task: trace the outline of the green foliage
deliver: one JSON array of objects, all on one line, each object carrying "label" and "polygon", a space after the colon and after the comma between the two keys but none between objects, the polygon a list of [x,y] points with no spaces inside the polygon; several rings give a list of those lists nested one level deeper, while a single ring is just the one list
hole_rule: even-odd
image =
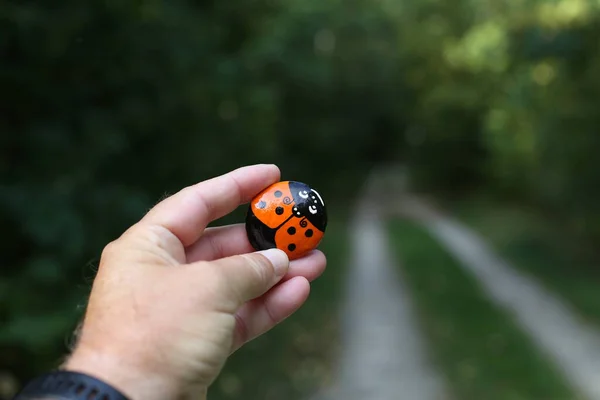
[{"label": "green foliage", "polygon": [[[318,189],[331,206],[347,203],[358,190],[367,167],[382,155],[394,157],[393,148],[385,146],[387,138],[394,138],[400,122],[393,116],[396,105],[404,101],[393,84],[397,68],[393,23],[366,1],[356,1],[340,15],[337,2],[319,3],[263,1],[218,2],[156,1],[135,2],[66,0],[58,3],[23,1],[7,3],[3,8],[0,75],[3,116],[0,120],[0,221],[5,233],[0,244],[3,265],[0,271],[0,371],[8,369],[22,381],[60,362],[72,330],[80,317],[102,248],[143,215],[157,200],[186,186],[246,164],[273,161],[281,167],[283,178],[305,181]],[[243,209],[217,222],[242,222]]]},{"label": "green foliage", "polygon": [[[600,169],[595,154],[600,147],[600,137],[596,132],[598,114],[593,110],[600,97],[600,81],[596,72],[600,62],[597,39],[599,31],[600,10],[595,2],[584,0],[563,0],[558,2],[516,1],[488,2],[462,1],[456,9],[448,10],[449,5],[434,1],[413,5],[413,14],[407,13],[405,32],[412,31],[417,28],[407,20],[415,15],[424,15],[424,22],[433,26],[419,31],[424,37],[404,53],[408,60],[419,54],[419,63],[413,60],[408,72],[416,94],[414,118],[408,119],[417,126],[412,131],[414,140],[408,142],[417,183],[430,187],[454,191],[475,185],[505,196],[527,201],[552,211],[572,225],[572,234],[600,239],[598,178]],[[417,50],[412,48],[428,43]]]},{"label": "green foliage", "polygon": [[[66,0],[58,2],[12,1],[3,6],[0,73],[2,108],[0,144],[0,222],[4,230],[0,276],[0,369],[9,368],[22,378],[55,364],[81,311],[102,248],[162,197],[188,185],[252,162],[275,162],[282,168],[283,178],[310,182],[329,202],[348,203],[361,186],[363,174],[376,163],[400,161],[409,167],[416,187],[454,193],[476,189],[532,203],[564,221],[570,235],[593,242],[600,239],[600,168],[597,105],[600,95],[598,38],[600,15],[597,3],[591,0],[488,0],[375,2],[364,0],[195,2],[180,0],[135,2]],[[241,221],[242,210],[218,222]],[[30,351],[36,355],[29,364],[14,361],[31,357]]]}]

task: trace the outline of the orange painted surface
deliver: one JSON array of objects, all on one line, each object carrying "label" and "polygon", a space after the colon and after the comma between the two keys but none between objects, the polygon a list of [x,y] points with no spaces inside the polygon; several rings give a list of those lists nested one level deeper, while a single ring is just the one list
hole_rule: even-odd
[{"label": "orange painted surface", "polygon": [[[276,183],[263,191],[254,198],[251,203],[252,210],[258,219],[270,228],[276,228],[292,215],[293,199],[288,183],[285,181]],[[282,208],[282,213],[278,215],[277,210],[278,206]],[[281,193],[279,197],[275,195]],[[285,204],[286,201],[290,204]]]}]

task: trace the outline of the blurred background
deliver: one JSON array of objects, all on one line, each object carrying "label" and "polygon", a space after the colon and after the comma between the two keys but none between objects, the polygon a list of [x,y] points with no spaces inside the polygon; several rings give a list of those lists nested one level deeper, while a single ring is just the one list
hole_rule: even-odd
[{"label": "blurred background", "polygon": [[[233,356],[212,391],[212,399],[300,399],[330,384],[340,348],[338,315],[349,256],[349,224],[368,172],[389,165],[400,166],[387,174],[409,175],[410,190],[426,196],[479,234],[516,269],[534,277],[594,326],[600,322],[599,262],[600,216],[600,113],[600,3],[595,0],[348,0],[126,1],[104,0],[42,2],[20,0],[1,3],[0,68],[0,224],[0,398],[9,398],[27,379],[60,363],[82,311],[102,248],[163,197],[185,186],[251,163],[278,163],[283,178],[307,182],[322,193],[332,217],[322,247],[330,259],[327,273],[313,286],[311,299],[300,313]],[[574,399],[574,389],[506,313],[490,302],[485,293],[423,228],[389,214],[391,248],[403,262],[421,320],[420,328],[449,391],[458,399]],[[215,224],[244,221],[244,207]],[[392,190],[379,192],[390,204],[396,198]]]}]

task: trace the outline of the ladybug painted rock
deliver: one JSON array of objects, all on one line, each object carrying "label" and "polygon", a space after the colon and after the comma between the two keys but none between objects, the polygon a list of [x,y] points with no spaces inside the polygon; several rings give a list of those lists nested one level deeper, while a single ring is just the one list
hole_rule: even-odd
[{"label": "ladybug painted rock", "polygon": [[282,181],[272,185],[257,195],[250,203],[246,218],[246,229],[249,241],[256,250],[265,250],[271,248],[278,248],[286,252],[290,260],[298,258],[317,247],[324,235],[327,223],[327,213],[323,199],[315,190],[303,183],[292,181]]}]

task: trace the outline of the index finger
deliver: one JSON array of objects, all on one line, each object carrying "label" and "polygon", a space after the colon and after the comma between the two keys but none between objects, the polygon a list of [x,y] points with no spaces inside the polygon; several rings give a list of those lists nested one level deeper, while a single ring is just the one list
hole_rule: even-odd
[{"label": "index finger", "polygon": [[162,201],[149,211],[140,222],[150,224],[163,226],[177,236],[183,245],[187,247],[198,240],[209,223],[231,212],[241,204],[249,202],[253,197],[265,188],[280,179],[280,171],[277,166],[268,164],[259,164],[240,168],[225,174],[185,188],[172,196]]}]

